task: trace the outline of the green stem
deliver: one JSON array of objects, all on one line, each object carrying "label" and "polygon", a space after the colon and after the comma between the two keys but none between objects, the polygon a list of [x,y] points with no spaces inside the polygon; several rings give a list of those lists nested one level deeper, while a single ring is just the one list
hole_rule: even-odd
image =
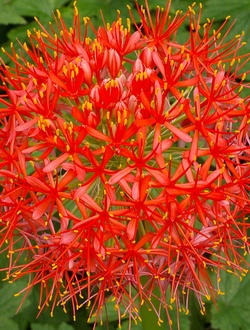
[{"label": "green stem", "polygon": [[[142,329],[145,330],[151,330],[156,328],[159,321],[158,315],[154,312],[159,310],[160,302],[158,298],[157,297],[161,298],[160,297],[161,293],[158,287],[154,287],[153,294],[150,301],[155,308],[155,310],[151,307],[148,303],[144,302],[140,309],[140,314],[142,321]],[[142,285],[145,285],[147,282],[147,278],[142,276],[141,281]]]}]

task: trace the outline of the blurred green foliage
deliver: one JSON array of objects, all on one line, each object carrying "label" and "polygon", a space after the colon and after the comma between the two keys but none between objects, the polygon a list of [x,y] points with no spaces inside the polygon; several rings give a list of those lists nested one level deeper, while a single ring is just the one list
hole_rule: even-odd
[{"label": "blurred green foliage", "polygon": [[[202,317],[194,298],[190,298],[190,315],[180,314],[181,330],[250,330],[250,324],[249,318],[250,312],[250,277],[248,276],[241,281],[226,272],[222,277],[222,285],[221,290],[225,291],[225,295],[221,295],[216,298],[216,304],[210,302],[206,303],[207,314]],[[22,300],[22,295],[14,298],[14,293],[18,292],[26,286],[25,282],[21,281],[11,284],[4,280],[0,285],[0,313],[1,317],[0,330],[88,330],[92,329],[92,325],[87,323],[87,311],[83,308],[77,312],[77,321],[72,321],[70,313],[65,314],[60,307],[56,308],[53,319],[50,316],[50,311],[45,311],[37,318],[37,304],[39,293],[38,288],[33,289],[17,315],[15,313]],[[8,50],[10,42],[17,40],[23,43],[27,38],[27,29],[31,30],[38,25],[34,20],[35,15],[44,26],[48,28],[48,22],[53,20],[52,12],[59,8],[67,25],[71,26],[73,15],[73,2],[68,0],[39,0],[35,1],[25,0],[0,0],[0,45]],[[249,18],[250,0],[202,0],[204,23],[207,17],[214,20],[217,25],[221,24],[227,15],[231,15],[233,23],[236,18],[236,23],[227,38],[232,38],[244,30],[246,43],[250,37],[250,22]],[[81,16],[89,16],[96,27],[103,24],[100,9],[107,22],[112,22],[117,16],[117,9],[119,9],[123,18],[128,17],[127,4],[133,9],[135,5],[133,0],[78,0],[78,8]],[[117,315],[112,302],[108,302],[106,307],[110,318],[103,320],[103,326],[97,326],[96,330],[116,330],[118,326]],[[189,0],[172,0],[172,12],[179,10],[185,10],[193,2]],[[158,5],[164,7],[166,0],[150,0],[149,5],[152,10]],[[7,267],[8,261],[4,253],[0,255],[0,268]],[[188,28],[183,27],[181,40],[186,40],[188,33]],[[128,329],[128,320],[125,319],[122,324],[122,329]],[[132,330],[142,330],[141,323],[136,326],[132,324]],[[250,53],[250,43],[243,48],[245,53]],[[1,56],[6,62],[10,61],[2,52]],[[165,321],[162,328],[166,329],[167,321]],[[250,70],[250,60],[246,68]],[[176,310],[171,312],[174,318]],[[1,273],[0,279],[4,278]],[[143,0],[138,1],[143,4]],[[174,324],[174,329],[178,327]]]}]

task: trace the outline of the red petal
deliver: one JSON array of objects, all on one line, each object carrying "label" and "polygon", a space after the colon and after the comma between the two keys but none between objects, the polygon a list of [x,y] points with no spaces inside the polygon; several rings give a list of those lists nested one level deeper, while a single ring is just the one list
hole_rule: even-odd
[{"label": "red petal", "polygon": [[137,31],[133,33],[128,42],[123,51],[124,53],[128,53],[132,51],[136,46],[136,44],[140,39],[140,35],[139,31]]},{"label": "red petal", "polygon": [[181,130],[177,128],[168,122],[165,122],[164,124],[166,128],[167,128],[178,137],[182,140],[186,142],[192,142],[192,138],[187,134]]},{"label": "red petal", "polygon": [[132,190],[132,197],[134,200],[138,200],[140,196],[139,191],[139,182],[135,182],[133,185]]},{"label": "red petal", "polygon": [[34,125],[34,124],[38,122],[39,118],[37,117],[33,118],[34,119],[27,121],[29,122],[25,122],[25,123],[20,125],[15,128],[16,131],[23,131],[29,128]]},{"label": "red petal", "polygon": [[50,73],[50,77],[52,82],[58,85],[64,89],[65,90],[67,90],[68,89],[66,85],[55,75],[51,72]]},{"label": "red petal", "polygon": [[168,177],[158,170],[149,169],[149,167],[147,170],[158,182],[164,186],[168,185],[169,184],[169,180]]},{"label": "red petal", "polygon": [[138,225],[138,221],[137,219],[134,219],[130,220],[128,224],[126,229],[128,238],[129,240],[133,240],[135,237],[137,230]]},{"label": "red petal", "polygon": [[198,145],[199,135],[199,131],[197,130],[195,130],[193,140],[191,145],[189,158],[191,162],[195,160],[196,160],[196,159],[198,155]]},{"label": "red petal", "polygon": [[75,171],[73,170],[68,170],[68,171],[61,179],[58,185],[58,190],[61,190],[63,188],[75,178]]},{"label": "red petal", "polygon": [[85,185],[77,189],[74,194],[74,199],[80,198],[86,193],[89,188],[89,186],[92,184],[87,184],[89,185]]},{"label": "red petal", "polygon": [[149,182],[151,181],[151,177],[150,175],[146,175],[143,179],[140,186],[140,197],[139,195],[141,202],[146,197],[147,193],[148,192],[146,192],[149,187]]},{"label": "red petal", "polygon": [[33,216],[34,220],[40,219],[39,218],[43,215],[44,215],[48,208],[51,204],[51,199],[45,199],[41,204],[37,206],[33,213]]},{"label": "red petal", "polygon": [[106,135],[100,132],[89,126],[87,126],[85,127],[88,133],[89,134],[95,138],[101,140],[111,143],[109,142],[113,142],[111,141],[113,140]]},{"label": "red petal", "polygon": [[87,204],[91,207],[98,212],[102,212],[102,210],[98,204],[86,193],[84,194],[80,197],[86,204]]},{"label": "red petal", "polygon": [[68,153],[64,153],[44,167],[43,170],[46,173],[51,172],[65,161],[69,156],[69,154]]},{"label": "red petal", "polygon": [[126,176],[128,174],[134,169],[132,168],[128,167],[114,174],[113,175],[109,180],[109,184],[111,185],[116,183]]},{"label": "red petal", "polygon": [[50,191],[49,187],[40,180],[39,179],[32,176],[28,176],[27,175],[26,180],[32,187],[37,189],[37,187],[40,191],[43,190],[41,191],[46,191],[46,192]]}]

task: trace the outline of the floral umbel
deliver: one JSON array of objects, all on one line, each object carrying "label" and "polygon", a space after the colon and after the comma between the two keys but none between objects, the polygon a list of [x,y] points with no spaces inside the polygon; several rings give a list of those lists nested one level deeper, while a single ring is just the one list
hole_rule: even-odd
[{"label": "floral umbel", "polygon": [[[201,313],[205,314],[205,302],[221,294],[220,285],[221,271],[228,271],[241,279],[246,275],[248,266],[244,259],[249,252],[250,172],[250,106],[249,97],[243,97],[242,88],[248,89],[244,67],[250,55],[239,55],[238,50],[244,45],[242,33],[227,41],[229,16],[218,30],[214,30],[209,18],[204,25],[201,21],[201,6],[191,6],[186,13],[178,12],[170,18],[170,0],[163,9],[158,7],[153,18],[146,0],[145,7],[138,5],[139,24],[128,6],[130,17],[123,23],[118,10],[117,21],[95,29],[88,17],[81,18],[75,3],[73,27],[67,28],[58,10],[48,31],[37,20],[37,29],[27,31],[29,42],[19,46],[17,52],[11,44],[12,52],[7,53],[13,65],[9,67],[1,61],[0,156],[0,250],[7,253],[9,264],[5,279],[11,282],[27,277],[27,285],[19,294],[26,296],[34,286],[40,286],[39,314],[44,308],[50,308],[52,316],[54,307],[61,304],[66,313],[68,300],[72,303],[73,317],[84,304],[89,310],[89,322],[102,321],[106,300],[111,297],[115,302],[119,324],[124,316],[136,322],[140,320],[140,307],[145,306],[156,313],[161,324],[161,315],[166,312],[170,328],[172,323],[169,313],[173,305],[184,306],[184,311],[188,313],[189,294],[193,292],[200,306]],[[188,22],[190,27],[189,37],[184,44],[178,41],[179,29]],[[216,284],[211,279],[211,272],[216,273]],[[156,297],[159,301],[157,308],[153,302]]]}]

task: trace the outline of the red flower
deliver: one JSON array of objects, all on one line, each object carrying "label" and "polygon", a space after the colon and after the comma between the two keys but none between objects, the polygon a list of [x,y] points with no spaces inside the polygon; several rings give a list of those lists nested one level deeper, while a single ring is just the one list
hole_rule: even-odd
[{"label": "red flower", "polygon": [[[248,222],[250,179],[249,127],[250,103],[241,93],[247,73],[241,74],[247,55],[237,55],[242,44],[241,36],[228,42],[220,34],[225,24],[210,36],[211,24],[210,20],[200,29],[201,10],[195,15],[193,6],[184,14],[177,12],[173,19],[169,19],[170,1],[166,5],[166,11],[156,10],[156,18],[152,19],[147,0],[145,9],[137,7],[141,20],[139,27],[129,11],[137,32],[130,31],[130,20],[123,26],[119,14],[116,22],[96,30],[88,18],[84,18],[84,31],[82,35],[78,12],[76,5],[73,28],[67,29],[59,11],[55,19],[57,27],[48,31],[38,22],[40,30],[28,31],[29,47],[26,43],[18,56],[12,46],[12,54],[8,54],[14,65],[13,69],[2,63],[1,70],[2,88],[0,120],[0,251],[7,251],[9,258],[6,278],[13,281],[29,274],[29,282],[23,290],[27,294],[33,286],[40,286],[39,314],[49,304],[52,314],[56,305],[61,304],[66,311],[66,301],[72,301],[74,319],[78,309],[86,304],[95,322],[102,317],[102,308],[109,294],[116,302],[120,324],[122,307],[129,318],[140,319],[139,307],[144,304],[154,309],[161,323],[161,309],[166,309],[171,328],[171,321],[168,311],[173,302],[178,308],[183,303],[188,313],[188,295],[193,290],[200,305],[201,312],[205,314],[204,300],[220,292],[220,273],[225,269],[241,278],[246,271],[245,255],[249,252]],[[183,44],[178,43],[177,32],[187,19],[190,25],[190,38]],[[159,307],[155,308],[151,299],[157,286],[160,290]],[[210,269],[217,271],[217,283],[211,283]],[[89,26],[97,36],[93,41],[88,38]],[[127,56],[136,53],[135,61]],[[172,295],[169,302],[166,296],[166,291]]]}]

